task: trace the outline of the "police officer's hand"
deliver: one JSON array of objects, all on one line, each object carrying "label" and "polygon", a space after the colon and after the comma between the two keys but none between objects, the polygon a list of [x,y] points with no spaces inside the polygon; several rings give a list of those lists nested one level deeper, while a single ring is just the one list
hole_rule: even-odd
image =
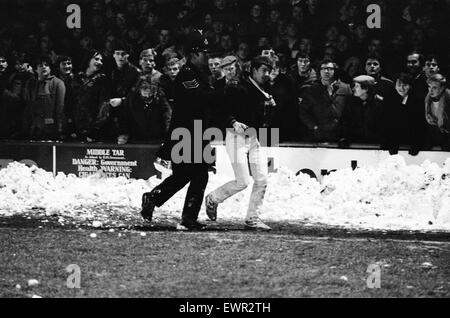
[{"label": "police officer's hand", "polygon": [[234,131],[238,134],[243,134],[246,129],[248,129],[248,126],[242,123],[236,121],[233,125]]}]

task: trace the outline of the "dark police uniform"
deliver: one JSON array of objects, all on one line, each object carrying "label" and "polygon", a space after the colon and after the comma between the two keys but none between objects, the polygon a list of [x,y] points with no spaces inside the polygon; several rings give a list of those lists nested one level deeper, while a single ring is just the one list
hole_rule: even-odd
[{"label": "dark police uniform", "polygon": [[[172,119],[167,140],[157,154],[161,159],[172,160],[172,175],[166,179],[149,193],[143,194],[143,209],[141,213],[146,220],[151,220],[151,216],[154,206],[161,206],[188,183],[190,183],[183,208],[181,225],[189,229],[200,229],[204,226],[196,221],[202,204],[204,193],[208,180],[209,164],[203,160],[203,151],[205,147],[209,147],[209,142],[203,140],[203,131],[208,128],[209,108],[212,107],[215,93],[209,85],[207,74],[188,61],[181,69],[175,80],[174,103]],[[191,149],[189,158],[181,163],[175,163],[171,155],[172,149],[179,141],[170,139],[172,132],[180,127],[190,131],[191,141]],[[190,44],[192,51],[204,51],[206,43],[199,37],[195,37]],[[201,133],[194,133],[194,121],[201,121],[202,127]]]}]

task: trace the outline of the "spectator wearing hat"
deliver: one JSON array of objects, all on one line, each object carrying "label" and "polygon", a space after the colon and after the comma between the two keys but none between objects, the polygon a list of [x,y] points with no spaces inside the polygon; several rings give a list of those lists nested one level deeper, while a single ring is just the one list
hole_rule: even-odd
[{"label": "spectator wearing hat", "polygon": [[37,76],[27,81],[24,92],[24,99],[26,103],[26,108],[24,112],[24,129],[25,135],[32,139],[45,140],[55,140],[59,139],[63,132],[64,114],[64,102],[66,89],[63,81],[51,74],[51,59],[44,57],[39,59],[35,62],[36,72]]},{"label": "spectator wearing hat", "polygon": [[337,64],[331,60],[323,60],[320,64],[320,81],[305,90],[303,98],[300,104],[299,111],[300,121],[305,127],[305,140],[315,142],[336,142],[340,140],[342,132],[342,124],[341,120],[344,107],[352,93],[349,85],[341,82],[336,76]]},{"label": "spectator wearing hat", "polygon": [[382,119],[383,113],[383,100],[379,95],[375,94],[376,79],[367,75],[362,75],[353,79],[353,96],[349,98],[343,113],[343,137],[340,141],[340,146],[346,147],[352,143],[358,143],[379,144],[383,143],[382,132],[382,127],[383,123]]},{"label": "spectator wearing hat", "polygon": [[218,67],[222,76],[222,78],[214,82],[213,86],[217,94],[217,102],[219,106],[219,110],[218,115],[211,114],[211,125],[220,129],[225,133],[226,126],[223,119],[224,115],[224,111],[227,106],[225,103],[225,91],[226,87],[237,85],[240,81],[241,73],[239,66],[237,62],[237,58],[233,55],[229,55],[220,60],[220,63]]},{"label": "spectator wearing hat", "polygon": [[222,89],[225,85],[229,84],[234,81],[238,81],[241,75],[241,71],[239,66],[237,57],[233,55],[228,55],[230,56],[225,56],[221,61],[220,65],[219,66],[223,75],[224,75],[222,81],[223,81],[223,85],[219,85]]},{"label": "spectator wearing hat", "polygon": [[[214,89],[209,86],[208,75],[204,70],[207,66],[207,52],[211,51],[208,41],[200,32],[196,31],[188,35],[185,47],[187,61],[175,79],[175,98],[169,135],[182,131],[190,133],[190,141],[189,149],[183,148],[180,154],[179,141],[171,138],[165,141],[163,146],[157,154],[161,159],[172,161],[172,174],[150,192],[143,194],[141,214],[145,220],[151,221],[155,206],[161,206],[175,194],[189,183],[182,214],[182,220],[178,227],[179,230],[202,230],[205,226],[197,221],[208,179],[209,158],[204,157],[204,153],[210,153],[209,142],[203,139],[203,131],[198,132],[199,122],[204,130],[210,125],[207,121],[208,109],[214,105]],[[201,145],[199,150],[196,145]]]},{"label": "spectator wearing hat", "polygon": [[429,88],[429,92],[425,99],[425,117],[428,124],[427,126],[428,130],[427,138],[428,146],[440,146],[445,151],[450,151],[450,89],[447,88],[447,82],[445,77],[440,74],[433,74],[427,81]]},{"label": "spectator wearing hat", "polygon": [[267,159],[261,151],[257,129],[267,127],[266,113],[268,108],[276,106],[274,99],[265,90],[265,86],[270,79],[270,73],[273,68],[273,62],[268,56],[259,56],[252,60],[251,72],[250,76],[239,82],[232,82],[225,87],[224,98],[225,123],[228,128],[226,136],[226,147],[235,175],[235,180],[227,183],[207,195],[205,202],[207,215],[213,220],[217,220],[217,206],[230,197],[242,191],[250,185],[252,177],[254,182],[245,223],[247,229],[267,231],[271,228],[262,222],[259,216],[261,206],[266,192],[268,171],[267,166]]}]

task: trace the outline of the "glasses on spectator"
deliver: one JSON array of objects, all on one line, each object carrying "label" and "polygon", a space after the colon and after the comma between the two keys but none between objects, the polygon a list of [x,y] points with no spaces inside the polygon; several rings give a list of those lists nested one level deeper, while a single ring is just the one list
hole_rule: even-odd
[{"label": "glasses on spectator", "polygon": [[321,67],[321,70],[326,71],[333,71],[336,69],[333,67]]},{"label": "glasses on spectator", "polygon": [[299,58],[298,61],[299,64],[309,64],[310,62],[310,60],[306,58]]}]

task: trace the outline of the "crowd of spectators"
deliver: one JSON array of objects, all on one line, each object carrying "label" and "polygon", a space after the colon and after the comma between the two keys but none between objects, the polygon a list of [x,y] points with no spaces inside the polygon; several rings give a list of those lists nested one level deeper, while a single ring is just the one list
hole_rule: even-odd
[{"label": "crowd of spectators", "polygon": [[[277,102],[270,126],[280,128],[281,141],[337,143],[341,148],[356,143],[372,143],[396,153],[400,145],[408,145],[412,154],[437,146],[450,151],[450,91],[446,81],[450,68],[450,32],[450,0],[255,0],[251,1],[219,0],[0,0],[0,138],[26,140],[96,141],[126,143],[162,139],[170,124],[171,105],[174,101],[172,83],[184,61],[184,38],[195,29],[200,29],[215,49],[209,61],[211,86],[225,77],[230,67],[235,67],[244,75],[253,57],[260,55],[270,56],[275,64],[267,90]],[[69,29],[66,24],[66,7],[75,2],[81,7],[81,28]],[[366,21],[370,14],[365,10],[370,3],[381,7],[381,28],[368,28]]]}]

